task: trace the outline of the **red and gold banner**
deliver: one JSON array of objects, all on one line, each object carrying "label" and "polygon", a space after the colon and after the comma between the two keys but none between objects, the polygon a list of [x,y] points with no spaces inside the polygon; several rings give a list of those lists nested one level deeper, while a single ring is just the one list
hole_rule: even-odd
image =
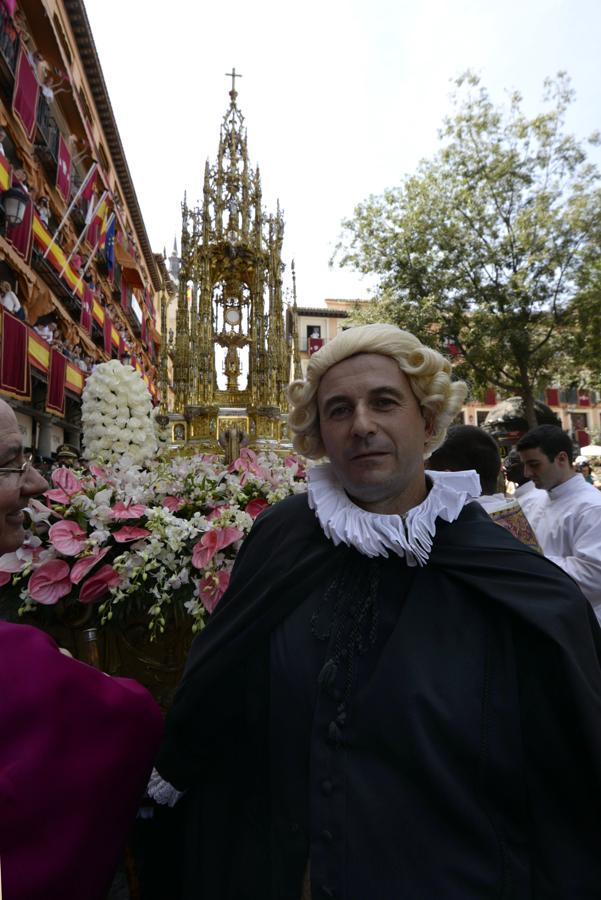
[{"label": "red and gold banner", "polygon": [[65,380],[67,364],[67,360],[65,356],[56,349],[51,348],[50,355],[50,360],[46,406],[46,412],[55,414],[60,416],[64,416],[65,410]]},{"label": "red and gold banner", "polygon": [[30,263],[32,244],[32,226],[34,215],[33,201],[29,199],[27,204],[22,222],[18,225],[7,225],[5,233],[6,240],[10,243],[15,251],[26,263]]},{"label": "red and gold banner", "polygon": [[21,44],[16,71],[12,107],[15,116],[22,126],[28,139],[32,140],[36,124],[36,115],[39,92],[39,87],[33,66],[30,61],[26,49]]},{"label": "red and gold banner", "polygon": [[23,400],[31,400],[31,377],[28,353],[28,326],[0,306],[1,335],[0,340],[0,391],[13,398]]},{"label": "red and gold banner", "polygon": [[3,192],[10,188],[12,181],[12,166],[6,157],[0,152],[0,190]]},{"label": "red and gold banner", "polygon": [[104,337],[104,350],[110,357],[111,353],[112,325],[111,316],[105,310],[104,315],[103,331]]}]

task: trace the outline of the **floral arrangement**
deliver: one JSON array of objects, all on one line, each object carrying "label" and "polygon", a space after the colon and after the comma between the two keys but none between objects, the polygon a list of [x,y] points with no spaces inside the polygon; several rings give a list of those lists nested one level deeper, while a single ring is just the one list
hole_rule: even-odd
[{"label": "floral arrangement", "polygon": [[[142,467],[131,453],[104,465],[91,465],[87,470],[56,469],[52,474],[52,487],[45,493],[45,502],[30,500],[31,531],[22,549],[0,556],[0,584],[11,584],[19,599],[21,613],[32,612],[41,606],[94,604],[99,625],[132,611],[144,611],[152,638],[164,631],[170,608],[179,603],[191,618],[194,632],[202,627],[206,613],[213,611],[227,587],[236,553],[258,514],[268,505],[306,489],[301,461],[292,455],[283,460],[273,454],[258,455],[245,447],[237,460],[227,467],[218,458],[204,455],[153,460]],[[102,445],[97,451],[110,449]]]},{"label": "floral arrangement", "polygon": [[123,364],[116,359],[97,366],[86,382],[82,397],[82,422],[84,437],[84,459],[102,464],[115,463],[127,455],[134,464],[143,464],[156,453],[158,445],[151,396],[143,380],[132,366]]}]

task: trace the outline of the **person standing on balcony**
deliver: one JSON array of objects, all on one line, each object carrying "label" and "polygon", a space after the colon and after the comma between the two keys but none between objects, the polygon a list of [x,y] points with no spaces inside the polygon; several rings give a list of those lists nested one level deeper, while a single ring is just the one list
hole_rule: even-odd
[{"label": "person standing on balcony", "polygon": [[25,313],[21,304],[8,281],[4,281],[0,283],[0,302],[5,309],[24,322],[25,319]]}]

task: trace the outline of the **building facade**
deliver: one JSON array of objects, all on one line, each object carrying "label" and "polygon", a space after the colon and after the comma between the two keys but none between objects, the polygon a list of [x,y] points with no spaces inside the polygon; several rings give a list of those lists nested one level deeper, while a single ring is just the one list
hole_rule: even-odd
[{"label": "building facade", "polygon": [[[599,443],[601,434],[601,397],[598,392],[553,386],[547,388],[538,399],[546,403],[560,419],[563,429],[582,447],[592,442]],[[369,301],[361,300],[340,300],[326,299],[324,307],[298,307],[297,316],[298,341],[302,371],[306,372],[306,366],[311,353],[316,351],[326,342],[332,339],[342,330],[350,325],[350,318],[359,305]],[[503,399],[492,387],[480,394],[469,398],[460,415],[464,424],[482,426],[488,414]]]},{"label": "building facade", "polygon": [[157,403],[159,398],[158,371],[160,297],[165,275],[152,253],[82,0],[0,0],[0,325],[0,394],[14,406],[26,445],[49,458],[61,442],[80,446],[80,402],[85,379],[95,364],[115,357],[132,364],[145,380]]}]

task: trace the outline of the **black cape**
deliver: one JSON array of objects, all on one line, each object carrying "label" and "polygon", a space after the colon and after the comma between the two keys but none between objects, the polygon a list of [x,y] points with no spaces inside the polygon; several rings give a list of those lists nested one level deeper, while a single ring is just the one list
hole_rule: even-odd
[{"label": "black cape", "polygon": [[[417,640],[434,626],[440,630],[461,616],[468,628],[475,615],[487,624],[482,708],[466,739],[473,742],[472,764],[478,767],[481,795],[498,838],[498,857],[489,897],[597,900],[601,895],[601,636],[593,611],[573,581],[558,568],[495,525],[477,504],[468,504],[454,523],[439,522],[428,565],[417,570],[410,589],[413,617],[406,622]],[[285,864],[270,857],[272,827],[269,791],[269,637],[272,631],[317,585],[327,585],[356,551],[343,545],[336,547],[324,535],[303,494],[286,500],[261,514],[237,558],[230,585],[217,610],[192,647],[184,676],[167,719],[166,739],[156,766],[164,778],[187,793],[177,814],[185,820],[183,896],[188,900],[233,900],[271,898],[273,866]],[[436,785],[437,769],[445,765],[456,784],[473,777],[436,745],[435,729],[422,757],[424,769]],[[451,900],[444,872],[436,873],[428,875],[428,900],[435,896]],[[467,662],[458,657],[452,671],[443,673],[460,693],[469,677]],[[426,650],[416,655],[425,685],[436,661]],[[521,731],[518,744],[503,733],[504,723],[517,717]],[[523,825],[516,834],[510,803],[524,806]],[[408,885],[411,900],[426,900],[423,884]],[[456,860],[468,870],[475,860]],[[516,694],[519,710],[507,708]]]}]

